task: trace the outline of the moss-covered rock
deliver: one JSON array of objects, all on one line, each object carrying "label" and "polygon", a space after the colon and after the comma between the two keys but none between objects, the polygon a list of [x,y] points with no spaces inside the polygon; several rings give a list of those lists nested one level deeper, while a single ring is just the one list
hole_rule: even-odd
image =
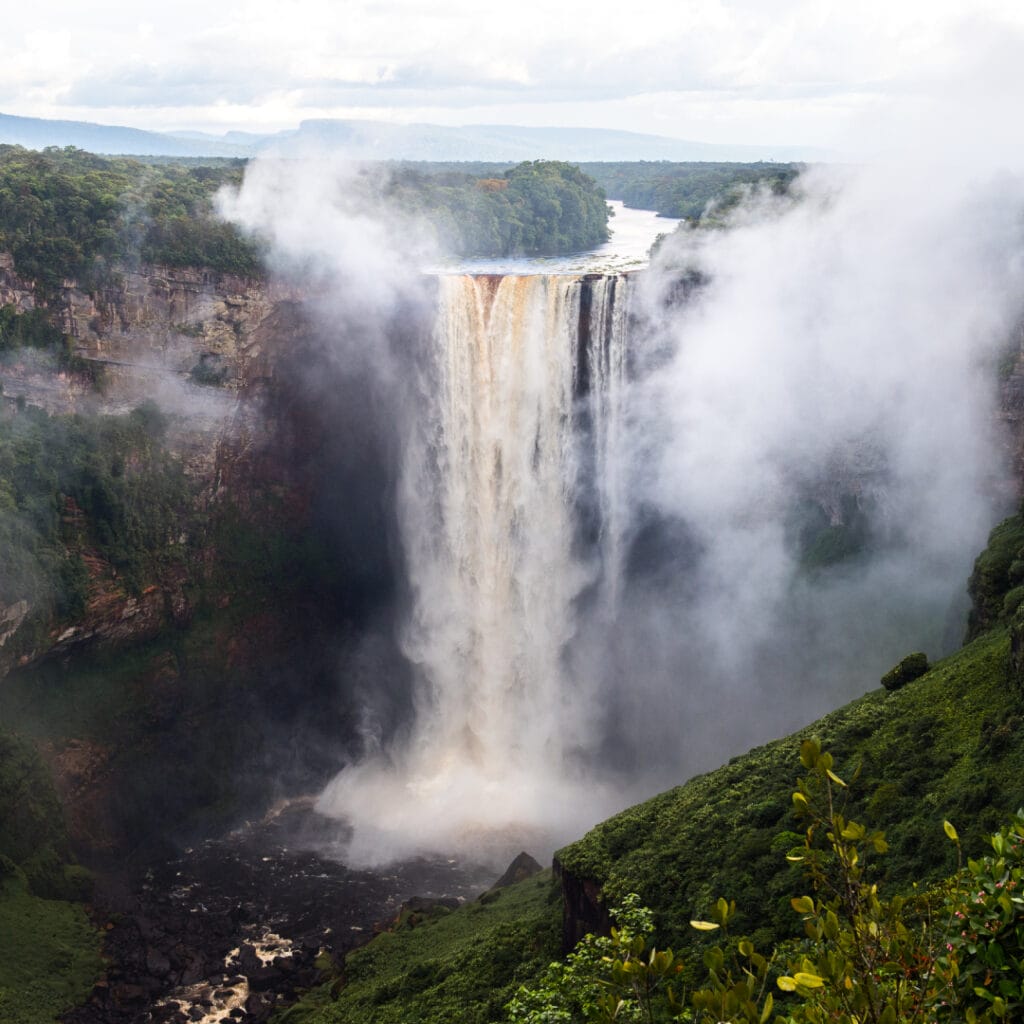
[{"label": "moss-covered rock", "polygon": [[906,656],[895,666],[881,677],[881,685],[887,690],[891,691],[896,690],[925,674],[929,670],[930,666],[926,655],[921,652],[916,652]]}]

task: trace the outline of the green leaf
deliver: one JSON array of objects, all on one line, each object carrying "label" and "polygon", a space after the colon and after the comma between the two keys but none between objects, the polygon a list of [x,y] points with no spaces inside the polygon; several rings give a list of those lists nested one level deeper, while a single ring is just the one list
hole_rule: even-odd
[{"label": "green leaf", "polygon": [[728,901],[721,897],[716,902],[713,916],[720,924],[725,925],[729,919],[732,909]]},{"label": "green leaf", "polygon": [[769,992],[766,996],[765,1003],[760,1016],[759,1024],[766,1024],[773,1010],[773,995]]},{"label": "green leaf", "polygon": [[806,914],[814,912],[814,900],[809,896],[794,897],[790,901],[794,911],[801,914]]},{"label": "green leaf", "polygon": [[944,830],[949,839],[955,843],[959,842],[957,831],[950,821],[944,819],[943,826]]},{"label": "green leaf", "polygon": [[820,753],[820,744],[815,738],[802,741],[800,749],[800,759],[803,766],[809,769],[813,768],[817,758]]},{"label": "green leaf", "polygon": [[792,977],[786,976],[780,976],[776,982],[777,986],[783,991],[790,992],[795,991],[797,984],[796,980]]},{"label": "green leaf", "polygon": [[837,775],[829,768],[826,771],[827,776],[835,783],[840,786],[846,788],[846,783]]},{"label": "green leaf", "polygon": [[824,986],[824,979],[817,975],[805,972],[797,972],[794,976],[795,984],[809,988],[817,988]]},{"label": "green leaf", "polygon": [[692,920],[689,922],[691,927],[701,931],[708,931],[717,930],[720,926],[719,924],[701,920]]}]

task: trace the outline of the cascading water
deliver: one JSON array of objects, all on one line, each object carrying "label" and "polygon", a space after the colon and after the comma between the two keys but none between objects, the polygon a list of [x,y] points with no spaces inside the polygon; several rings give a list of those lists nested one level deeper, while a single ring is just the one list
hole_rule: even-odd
[{"label": "cascading water", "polygon": [[[614,609],[621,548],[621,474],[618,451],[622,422],[627,284],[625,276],[448,276],[439,278],[435,348],[422,374],[416,427],[408,440],[400,495],[401,525],[411,593],[411,609],[402,644],[418,676],[414,722],[399,749],[376,752],[339,775],[319,799],[320,810],[349,820],[354,830],[350,860],[379,860],[414,847],[449,848],[474,836],[500,856],[529,833],[546,846],[589,823],[602,805],[588,782],[589,804],[583,812],[574,780],[594,752],[596,695],[593,680],[573,676],[566,653],[574,632],[574,604],[586,591],[607,614]],[[580,509],[591,522],[581,542]]]}]

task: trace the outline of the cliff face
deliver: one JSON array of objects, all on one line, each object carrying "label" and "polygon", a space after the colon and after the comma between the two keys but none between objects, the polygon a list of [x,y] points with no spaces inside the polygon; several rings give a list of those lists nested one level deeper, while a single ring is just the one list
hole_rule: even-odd
[{"label": "cliff face", "polygon": [[[79,855],[100,859],[206,832],[278,795],[315,789],[339,770],[357,720],[339,666],[372,620],[381,638],[392,634],[381,622],[394,602],[389,546],[390,431],[371,382],[355,379],[327,342],[341,326],[326,332],[298,289],[201,271],[145,267],[122,274],[119,285],[91,294],[69,282],[54,313],[72,344],[71,358],[24,348],[0,354],[0,424],[48,422],[33,407],[55,416],[73,412],[92,425],[103,456],[106,430],[138,429],[139,405],[153,399],[165,424],[148,451],[129,449],[110,481],[115,493],[141,501],[138,520],[160,523],[148,552],[129,537],[131,562],[119,557],[117,531],[103,539],[95,508],[64,494],[49,550],[77,567],[81,604],[63,612],[51,593],[13,593],[0,603],[0,721],[3,729],[32,735],[51,769]],[[14,274],[10,259],[0,256],[0,302],[24,312],[34,308],[33,285]],[[388,681],[403,670],[388,663]]]},{"label": "cliff face", "polygon": [[[61,361],[28,348],[8,353],[0,364],[0,413],[22,403],[52,413],[123,413],[152,398],[168,416],[165,448],[182,466],[192,486],[194,507],[180,510],[194,521],[197,513],[209,523],[225,500],[252,510],[251,492],[269,484],[259,473],[275,475],[264,456],[268,426],[259,411],[277,359],[302,328],[301,296],[276,284],[200,270],[144,266],[120,275],[118,285],[90,294],[68,281],[53,316],[72,343],[74,359]],[[200,581],[215,553],[207,548],[189,565],[175,564],[131,588],[102,554],[83,542],[77,550],[89,576],[85,611],[72,618],[51,615],[44,624],[28,595],[0,604],[0,680],[11,670],[85,644],[119,644],[155,635],[166,625],[185,625],[192,612],[188,591]],[[32,283],[17,276],[10,255],[0,253],[0,303],[25,313],[36,306]],[[69,547],[83,535],[81,510],[69,503],[62,516]]]},{"label": "cliff face", "polygon": [[[281,310],[302,298],[293,290],[264,280],[242,278],[201,269],[146,266],[120,273],[118,284],[96,292],[84,292],[72,281],[67,281],[54,313],[61,330],[73,340],[75,354],[102,367],[109,383],[100,406],[116,408],[130,402],[136,394],[150,395],[159,381],[192,378],[235,392],[270,376],[274,340]],[[50,410],[71,411],[87,401],[94,401],[85,382],[71,374],[49,374],[28,358],[7,364],[2,371],[7,395],[25,394],[26,400]],[[33,285],[16,274],[10,254],[0,253],[0,305],[13,305],[20,313],[36,308]]]}]

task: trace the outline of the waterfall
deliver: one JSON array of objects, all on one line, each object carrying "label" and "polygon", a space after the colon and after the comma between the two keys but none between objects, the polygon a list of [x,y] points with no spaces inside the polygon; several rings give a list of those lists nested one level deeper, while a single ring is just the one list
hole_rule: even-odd
[{"label": "waterfall", "polygon": [[[594,752],[598,698],[593,679],[574,677],[566,654],[574,635],[576,607],[583,594],[592,592],[606,615],[613,609],[620,566],[622,482],[617,450],[623,428],[622,400],[625,372],[626,277],[619,276],[537,276],[449,276],[439,278],[435,346],[419,380],[415,428],[407,444],[400,491],[400,521],[412,601],[402,645],[418,676],[414,722],[399,750],[384,751],[341,773],[324,794],[319,807],[353,822],[355,858],[379,856],[381,842],[411,830],[429,844],[464,842],[467,832],[551,830],[560,819],[567,835],[580,822],[571,780]],[[593,526],[581,542],[580,509],[586,507]]]}]

